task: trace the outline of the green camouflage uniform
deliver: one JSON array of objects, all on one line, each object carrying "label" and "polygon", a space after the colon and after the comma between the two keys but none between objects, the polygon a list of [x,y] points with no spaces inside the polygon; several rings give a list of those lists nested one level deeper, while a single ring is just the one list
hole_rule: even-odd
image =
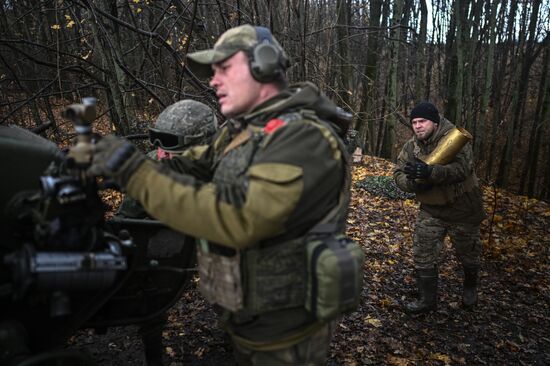
[{"label": "green camouflage uniform", "polygon": [[[284,91],[253,109],[250,113],[223,127],[209,148],[193,148],[161,165],[148,161],[140,165],[127,184],[127,193],[139,201],[153,217],[186,234],[206,239],[201,252],[207,257],[211,251],[229,260],[240,260],[240,268],[235,275],[243,283],[242,306],[233,311],[225,310],[222,319],[235,344],[236,357],[240,364],[290,365],[297,364],[324,364],[333,323],[319,323],[304,307],[305,252],[302,236],[337,205],[348,169],[344,168],[343,146],[336,133],[337,127],[328,121],[320,121],[317,115],[322,114],[330,121],[326,108],[334,105],[312,84],[304,83]],[[201,270],[201,286],[208,287],[209,274]],[[345,222],[347,207],[338,216],[339,222]],[[238,293],[226,295],[238,298]],[[347,202],[350,192],[345,192]]]},{"label": "green camouflage uniform", "polygon": [[[125,195],[121,204],[117,212],[117,215],[123,217],[128,218],[139,219],[143,219],[148,217],[148,215],[141,204],[127,195]],[[156,149],[147,153],[147,156],[153,160],[157,160],[157,153]]]},{"label": "green camouflage uniform", "polygon": [[479,230],[481,221],[485,218],[480,188],[474,170],[473,154],[470,142],[460,151],[451,163],[444,165],[434,165],[432,173],[426,182],[421,183],[408,179],[403,169],[407,162],[413,162],[415,158],[421,158],[427,156],[435,149],[442,137],[454,128],[453,124],[442,117],[441,123],[427,141],[421,143],[415,136],[406,142],[399,155],[394,176],[397,185],[404,191],[416,193],[417,199],[421,202],[419,215],[416,222],[413,246],[413,254],[416,269],[427,269],[436,267],[438,263],[438,257],[443,243],[444,237],[448,234],[456,251],[458,258],[465,267],[478,267],[482,248]]}]

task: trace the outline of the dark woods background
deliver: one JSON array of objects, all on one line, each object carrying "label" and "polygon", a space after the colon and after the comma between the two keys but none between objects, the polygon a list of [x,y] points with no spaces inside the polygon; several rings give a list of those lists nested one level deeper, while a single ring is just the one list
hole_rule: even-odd
[{"label": "dark woods background", "polygon": [[410,133],[403,123],[408,122],[408,112],[416,102],[429,99],[453,122],[466,128],[474,134],[479,176],[484,180],[529,196],[550,200],[550,138],[550,59],[550,2],[540,0],[419,0],[225,0],[73,0],[0,0],[0,123],[35,128],[50,122],[57,127],[46,132],[49,138],[59,143],[71,138],[59,113],[60,107],[86,96],[97,96],[101,118],[110,120],[112,131],[123,135],[142,132],[164,107],[182,98],[194,98],[215,106],[215,100],[205,81],[199,80],[186,69],[183,58],[187,52],[212,46],[218,35],[226,29],[239,24],[248,23],[269,26],[293,60],[289,75],[291,82],[307,79],[318,84],[343,107],[354,113],[354,121],[366,153],[392,159]]}]

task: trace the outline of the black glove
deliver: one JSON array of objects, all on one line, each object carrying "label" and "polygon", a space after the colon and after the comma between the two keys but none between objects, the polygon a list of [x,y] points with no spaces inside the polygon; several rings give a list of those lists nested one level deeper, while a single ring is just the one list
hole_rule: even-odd
[{"label": "black glove", "polygon": [[132,175],[146,158],[133,144],[126,140],[112,135],[108,135],[101,139],[95,146],[94,154],[91,165],[88,169],[87,173],[91,176],[101,176],[113,179],[120,188],[124,188]]},{"label": "black glove", "polygon": [[404,171],[406,174],[408,179],[425,179],[429,178],[432,172],[433,168],[432,166],[427,164],[419,159],[415,159],[415,163],[408,162],[405,164]]}]

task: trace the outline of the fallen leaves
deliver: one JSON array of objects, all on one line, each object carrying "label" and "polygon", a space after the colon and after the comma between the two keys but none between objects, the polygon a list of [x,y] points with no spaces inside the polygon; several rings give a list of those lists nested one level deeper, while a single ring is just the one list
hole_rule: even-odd
[{"label": "fallen leaves", "polygon": [[371,318],[369,314],[364,320],[365,324],[371,325],[377,328],[378,328],[382,326],[382,322],[378,319],[374,318]]},{"label": "fallen leaves", "polygon": [[[446,240],[441,253],[439,298],[440,303],[438,312],[416,317],[409,317],[402,312],[401,304],[414,298],[415,282],[413,277],[412,250],[412,235],[419,204],[413,199],[391,200],[354,184],[348,224],[349,233],[365,248],[365,288],[362,302],[357,313],[361,318],[345,318],[333,339],[331,358],[339,364],[351,365],[374,364],[403,365],[436,365],[507,364],[512,359],[530,364],[550,359],[544,339],[550,339],[549,305],[550,301],[550,256],[550,223],[547,215],[550,211],[547,203],[515,196],[503,190],[483,187],[485,205],[489,218],[482,224],[481,231],[484,253],[481,277],[480,303],[476,309],[469,312],[464,310],[461,303],[462,269],[455,256],[452,244]],[[391,176],[392,163],[381,163],[379,159],[364,158],[364,164],[353,166],[354,181],[377,176]],[[544,335],[531,341],[531,348],[522,347],[525,336],[518,337],[516,329],[526,329]],[[537,346],[540,352],[531,352]]]},{"label": "fallen leaves", "polygon": [[174,357],[176,354],[172,347],[165,347],[165,353],[170,357]]},{"label": "fallen leaves", "polygon": [[440,361],[444,363],[445,365],[449,365],[451,361],[451,359],[448,355],[440,353],[434,353],[429,356],[430,359]]},{"label": "fallen leaves", "polygon": [[406,366],[410,365],[412,361],[406,358],[396,356],[392,355],[388,355],[386,358],[386,361],[388,365],[397,366]]},{"label": "fallen leaves", "polygon": [[[330,347],[328,365],[395,365],[400,366],[540,364],[550,364],[550,221],[550,208],[547,203],[515,196],[499,189],[483,187],[484,201],[490,215],[481,228],[484,251],[478,306],[470,312],[462,308],[462,270],[450,242],[446,242],[441,253],[438,311],[427,315],[409,316],[402,311],[402,304],[414,298],[416,290],[412,262],[412,234],[419,205],[413,200],[398,201],[378,196],[354,186],[347,233],[363,246],[366,253],[363,293],[358,310],[344,316],[338,324]],[[217,316],[196,290],[196,279],[176,305],[170,309],[168,321],[163,337],[166,364],[232,365],[231,348],[217,324]],[[353,167],[353,176],[356,181],[369,176],[390,176],[394,166],[389,162],[364,156],[364,163]],[[116,346],[107,347],[103,338],[99,338],[103,345],[98,352],[108,352],[113,358],[124,355],[126,341],[116,342]],[[82,342],[89,342],[90,335],[82,334]],[[142,356],[138,353],[133,364],[141,362]],[[108,193],[107,200],[119,199]]]}]

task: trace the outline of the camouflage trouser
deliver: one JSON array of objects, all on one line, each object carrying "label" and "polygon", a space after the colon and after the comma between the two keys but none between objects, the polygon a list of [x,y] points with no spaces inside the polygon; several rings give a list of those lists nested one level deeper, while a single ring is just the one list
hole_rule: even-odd
[{"label": "camouflage trouser", "polygon": [[233,342],[235,358],[239,366],[285,366],[302,365],[307,366],[325,365],[329,344],[336,322],[334,321],[323,326],[315,333],[301,342],[290,347],[272,351],[257,351],[245,348]]},{"label": "camouflage trouser", "polygon": [[445,236],[449,235],[457,256],[464,267],[475,267],[479,266],[482,247],[480,239],[480,224],[455,223],[444,221],[433,217],[421,210],[416,223],[413,245],[413,256],[416,269],[428,269],[433,268],[438,265],[439,254],[442,248]]}]

